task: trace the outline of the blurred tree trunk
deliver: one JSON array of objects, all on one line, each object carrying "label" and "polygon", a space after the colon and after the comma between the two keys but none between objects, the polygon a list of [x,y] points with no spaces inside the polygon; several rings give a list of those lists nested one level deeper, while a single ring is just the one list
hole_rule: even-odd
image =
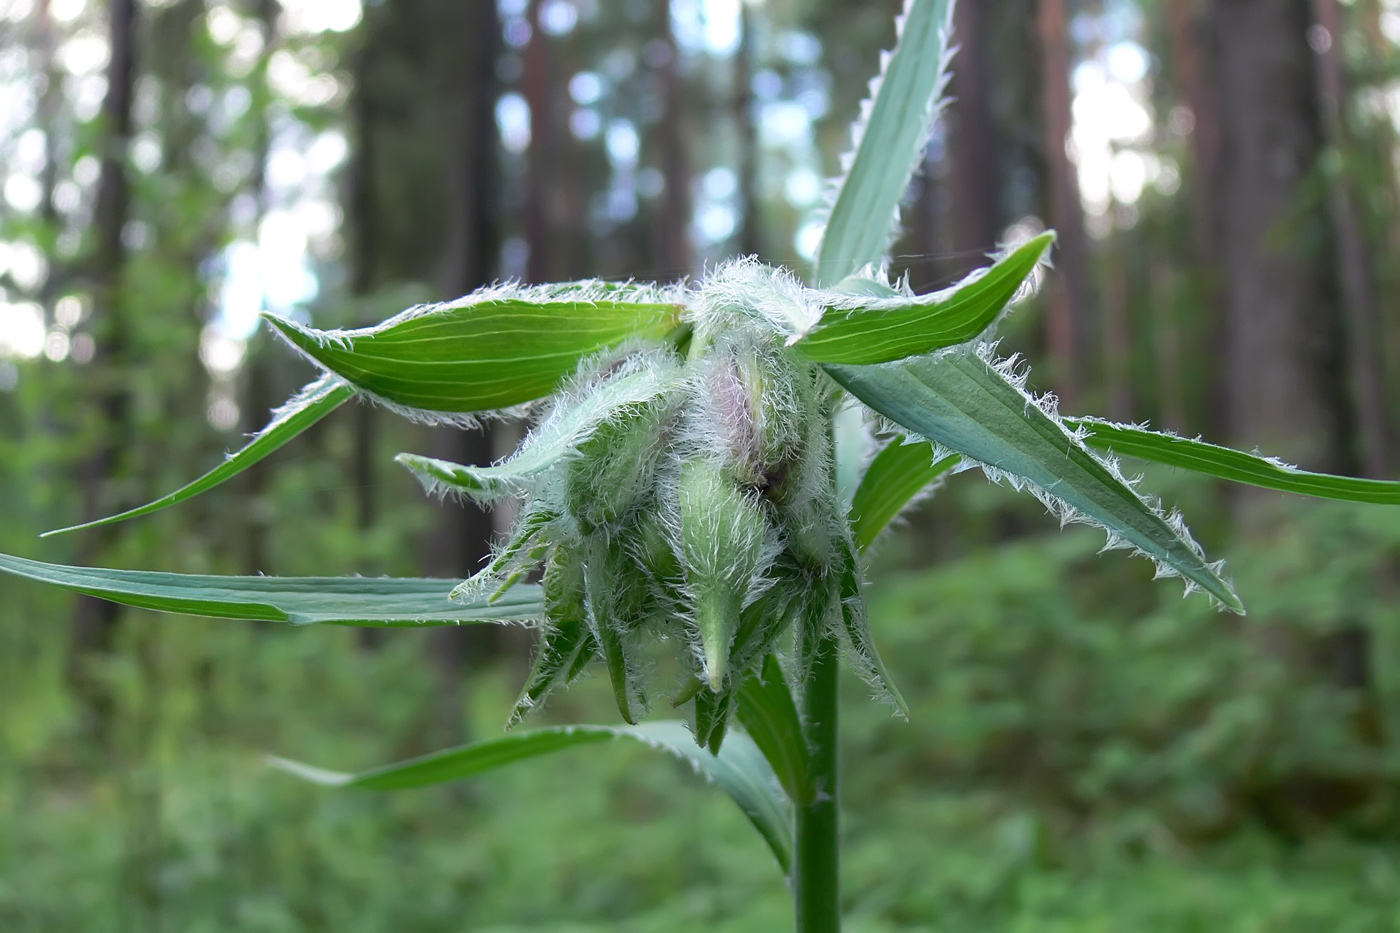
[{"label": "blurred tree trunk", "polygon": [[[497,219],[500,178],[497,159],[498,134],[495,118],[497,91],[496,67],[500,30],[494,3],[477,3],[464,13],[461,24],[465,32],[454,41],[465,46],[460,72],[454,75],[455,91],[447,96],[455,139],[446,168],[445,252],[441,282],[445,295],[464,295],[492,281],[500,248]],[[462,579],[476,572],[489,554],[495,527],[491,513],[469,501],[444,500],[439,523],[430,536],[429,572]],[[489,626],[444,627],[433,633],[434,650],[447,680],[449,702],[460,704],[460,677],[467,664],[497,654],[502,646],[496,628]],[[469,430],[442,428],[433,431],[433,456],[456,462],[485,465],[494,459],[491,425]],[[547,246],[531,241],[529,261],[532,275],[544,271],[535,264],[548,259]],[[461,733],[456,710],[447,710],[450,727]],[[532,160],[542,138],[532,136]],[[542,40],[543,32],[536,27],[531,43]]]},{"label": "blurred tree trunk", "polygon": [[[1309,0],[1217,0],[1218,49],[1224,153],[1223,244],[1227,275],[1226,356],[1229,372],[1228,408],[1232,443],[1245,449],[1256,447],[1312,470],[1352,473],[1357,469],[1349,407],[1344,315],[1336,288],[1336,257],[1322,202],[1309,191],[1316,181],[1324,141],[1315,58],[1307,37],[1313,23]],[[1381,732],[1369,670],[1369,632],[1351,618],[1337,617],[1329,635],[1309,645],[1308,654],[1336,686],[1360,697],[1354,726],[1361,741],[1378,742]],[[1246,533],[1258,539],[1271,537],[1278,517],[1265,496],[1248,490],[1237,497],[1237,511]],[[1321,774],[1309,778],[1312,806],[1354,803],[1367,792],[1353,780]],[[1277,630],[1288,641],[1304,635]]]},{"label": "blurred tree trunk", "polygon": [[[1316,58],[1317,87],[1324,139],[1336,158],[1337,171],[1327,187],[1333,228],[1336,265],[1344,307],[1347,337],[1347,361],[1357,441],[1350,453],[1357,455],[1364,474],[1384,478],[1389,468],[1388,420],[1385,408],[1385,385],[1382,326],[1371,255],[1365,239],[1348,157],[1353,149],[1342,120],[1347,93],[1341,50],[1343,30],[1342,11],[1336,0],[1313,0],[1315,25],[1309,35]],[[1370,631],[1360,624],[1345,619],[1331,638],[1332,668],[1335,679],[1342,687],[1362,691],[1365,699],[1354,720],[1360,736],[1378,746],[1383,738],[1383,722],[1372,688],[1370,672]]]},{"label": "blurred tree trunk", "polygon": [[[1131,356],[1133,341],[1130,313],[1131,294],[1128,265],[1132,243],[1123,231],[1115,231],[1101,247],[1105,258],[1101,286],[1101,348],[1103,356],[1103,376],[1105,392],[1105,412],[1108,418],[1121,422],[1133,421],[1132,362]],[[1073,387],[1077,380],[1071,380]]]},{"label": "blurred tree trunk", "polygon": [[946,185],[947,167],[941,156],[944,141],[934,138],[925,151],[921,168],[914,180],[916,191],[912,204],[904,211],[904,231],[902,247],[898,247],[891,270],[892,275],[908,276],[913,289],[920,294],[936,289],[942,283],[939,262],[949,247],[942,239],[947,224],[941,222],[947,199]]},{"label": "blurred tree trunk", "polygon": [[1165,257],[1157,256],[1149,260],[1149,305],[1151,317],[1152,344],[1157,375],[1156,384],[1160,425],[1168,430],[1183,433],[1188,432],[1186,412],[1180,333],[1176,315],[1177,295],[1180,279],[1179,270]]},{"label": "blurred tree trunk", "polygon": [[[45,140],[45,156],[40,178],[41,192],[39,215],[46,239],[56,237],[59,229],[59,216],[54,199],[59,163],[58,138],[58,119],[63,100],[63,74],[57,61],[57,39],[49,0],[41,0],[35,12],[35,41],[39,57],[39,71],[42,75],[43,89],[38,99],[36,120]],[[51,266],[42,287],[40,301],[47,317],[51,317],[62,279],[61,271]],[[51,259],[57,254],[50,239],[45,252]]]},{"label": "blurred tree trunk", "polygon": [[954,280],[985,264],[986,254],[995,248],[1001,231],[1000,142],[992,110],[993,70],[990,63],[989,32],[992,3],[980,2],[956,4],[954,30],[958,48],[949,89],[952,100],[947,113],[950,165],[948,186],[953,257],[945,275]]},{"label": "blurred tree trunk", "polygon": [[[1222,398],[1228,393],[1226,354],[1225,272],[1221,245],[1223,232],[1223,133],[1219,84],[1215,66],[1217,26],[1213,0],[1167,0],[1168,44],[1173,75],[1191,115],[1190,126],[1192,165],[1187,185],[1191,193],[1193,260],[1196,285],[1205,302],[1209,316],[1204,338],[1191,349],[1205,362],[1206,400]],[[1208,403],[1199,411],[1200,427],[1213,436],[1228,436],[1229,429],[1226,406]]]},{"label": "blurred tree trunk", "polygon": [[737,239],[737,250],[740,255],[765,255],[762,242],[760,211],[757,192],[758,150],[757,127],[753,88],[757,36],[755,32],[756,17],[750,4],[740,4],[740,43],[734,58],[733,83],[733,116],[738,138],[737,174],[742,213]]},{"label": "blurred tree trunk", "polygon": [[1342,331],[1326,238],[1314,235],[1320,222],[1306,213],[1308,180],[1316,169],[1322,145],[1312,54],[1306,39],[1310,21],[1308,0],[1218,0],[1218,62],[1224,150],[1223,235],[1227,271],[1227,360],[1230,376],[1228,407],[1233,441],[1247,449],[1257,446],[1309,468],[1345,472],[1353,466],[1349,455]]},{"label": "blurred tree trunk", "polygon": [[540,22],[540,11],[545,0],[531,0],[529,10],[530,38],[524,51],[524,90],[530,113],[530,141],[527,157],[523,218],[525,237],[528,247],[526,279],[534,283],[550,282],[552,257],[551,216],[553,134],[553,86],[549,39]]},{"label": "blurred tree trunk", "polygon": [[659,38],[670,50],[662,74],[664,109],[659,130],[664,185],[659,229],[656,235],[658,279],[673,280],[689,275],[694,269],[695,254],[689,233],[693,209],[691,194],[691,171],[685,127],[685,89],[680,70],[679,52],[672,31],[669,5],[661,4],[658,8],[660,19]]},{"label": "blurred tree trunk", "polygon": [[[369,77],[367,65],[369,50],[363,47],[356,62],[355,92],[350,107],[355,143],[354,157],[349,174],[348,206],[350,211],[349,225],[351,230],[350,293],[357,303],[365,303],[377,286],[378,253],[378,224],[374,186],[377,152],[375,133],[376,124],[373,97],[362,90]],[[372,404],[361,402],[355,408],[353,432],[354,436],[351,476],[356,498],[356,525],[362,534],[373,527],[377,511],[376,468],[377,412]],[[362,641],[374,644],[379,633],[371,629],[362,629]],[[362,308],[357,324],[362,326],[377,323]],[[372,568],[362,568],[361,572],[372,572]]]},{"label": "blurred tree trunk", "polygon": [[[92,520],[122,508],[111,494],[114,476],[122,469],[129,442],[129,394],[126,351],[130,325],[123,280],[127,256],[123,236],[129,213],[129,187],[126,164],[127,150],[132,133],[132,99],[136,72],[135,47],[138,22],[137,0],[112,0],[109,6],[109,57],[99,136],[100,171],[93,220],[95,246],[91,267],[97,333],[96,352],[88,371],[98,390],[94,394],[101,416],[95,449],[79,470],[84,493],[83,520]],[[80,695],[86,696],[100,721],[107,705],[93,681],[82,673],[84,657],[92,651],[109,649],[120,612],[116,604],[81,595],[77,601],[73,624],[73,641],[70,672]],[[108,527],[88,532],[78,558],[81,565],[97,564],[114,537]]]},{"label": "blurred tree trunk", "polygon": [[1388,466],[1388,423],[1384,405],[1385,387],[1382,348],[1382,331],[1371,256],[1365,238],[1348,156],[1352,147],[1342,118],[1347,92],[1341,52],[1342,32],[1342,12],[1337,0],[1312,0],[1318,30],[1313,33],[1317,62],[1316,71],[1324,137],[1339,166],[1327,189],[1335,237],[1336,262],[1346,314],[1352,401],[1355,408],[1361,465],[1369,476],[1385,477]]},{"label": "blurred tree trunk", "polygon": [[1075,165],[1070,161],[1067,146],[1072,125],[1068,20],[1065,0],[1039,0],[1038,18],[1041,58],[1042,115],[1046,164],[1049,221],[1058,234],[1054,271],[1047,284],[1046,340],[1051,357],[1053,386],[1064,404],[1071,408],[1077,404],[1085,380],[1086,336],[1092,301],[1082,207]]},{"label": "blurred tree trunk", "polygon": [[1173,75],[1191,114],[1191,136],[1194,177],[1190,192],[1192,207],[1193,241],[1198,263],[1216,279],[1219,274],[1219,248],[1222,223],[1221,208],[1222,131],[1218,89],[1209,56],[1201,53],[1214,39],[1212,7],[1195,0],[1167,0],[1169,45]]},{"label": "blurred tree trunk", "polygon": [[[242,516],[245,536],[244,573],[253,574],[269,572],[267,542],[271,518],[269,504],[264,500],[267,471],[259,464],[242,475],[242,494],[246,504]],[[255,335],[249,341],[242,374],[242,401],[241,408],[244,434],[253,434],[267,424],[272,407],[278,402],[272,389],[272,370],[267,357],[268,346]],[[259,218],[267,208],[267,163],[269,155],[271,131],[267,118],[259,121],[252,171],[247,186],[257,201]],[[263,75],[276,43],[276,16],[279,8],[275,0],[258,0],[254,9],[263,37],[260,67],[254,70],[254,75]],[[352,277],[358,273],[357,256],[352,256]]]}]

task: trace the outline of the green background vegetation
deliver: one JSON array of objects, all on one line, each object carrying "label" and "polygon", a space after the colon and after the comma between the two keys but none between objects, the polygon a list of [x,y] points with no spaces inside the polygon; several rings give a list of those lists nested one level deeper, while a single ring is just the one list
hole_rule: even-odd
[{"label": "green background vegetation", "polygon": [[[83,33],[109,37],[122,2],[86,4],[72,20],[41,0],[3,19],[4,82],[50,78],[25,121],[3,127],[4,171],[22,174],[21,135],[46,134],[40,203],[0,213],[0,240],[42,255],[41,276],[0,271],[1,302],[32,302],[70,351],[0,357],[0,551],[47,560],[178,571],[466,575],[484,535],[481,516],[431,502],[389,459],[399,449],[489,461],[511,437],[431,433],[367,408],[342,411],[245,477],[185,507],[102,534],[37,541],[37,533],[147,500],[198,475],[313,373],[263,333],[249,339],[232,373],[202,364],[197,348],[219,313],[217,257],[284,197],[264,177],[281,132],[344,132],[351,154],[324,179],[341,221],[310,254],[321,292],[291,309],[323,327],[359,324],[509,274],[542,280],[595,274],[666,279],[751,248],[801,268],[800,238],[813,204],[787,195],[784,180],[804,166],[830,171],[896,5],[776,1],[748,11],[738,46],[722,54],[680,47],[658,5],[577,3],[579,26],[523,45],[470,43],[541,15],[526,3],[484,32],[455,2],[384,0],[347,31],[297,31],[276,2],[137,4],[134,125],[161,147],[158,168],[99,157],[113,121],[86,107],[52,50]],[[1098,557],[1099,533],[1058,529],[1034,502],[961,474],[876,548],[871,587],[874,634],[913,712],[904,724],[851,676],[844,681],[845,897],[849,930],[1400,931],[1400,524],[1391,510],[1243,495],[1154,470],[1148,485],[1182,508],[1211,555],[1225,558],[1251,616],[1220,616],[1119,553]],[[792,922],[781,874],[737,809],[678,762],[626,744],[585,748],[455,786],[383,795],[318,789],[266,768],[267,753],[353,771],[499,731],[526,671],[530,636],[517,630],[486,638],[207,622],[131,611],[92,629],[67,595],[10,579],[0,581],[0,930],[772,930]],[[1055,59],[1033,28],[1048,8],[1070,14],[1067,69],[1130,39],[1150,54],[1151,153],[1174,164],[1178,179],[1077,219],[1090,229],[1079,267],[1008,321],[1006,344],[1047,362],[1034,384],[1079,396],[1074,411],[1135,419],[1285,455],[1313,468],[1376,473],[1354,430],[1300,417],[1292,435],[1239,400],[1260,363],[1225,347],[1222,322],[1264,313],[1228,299],[1239,268],[1202,248],[1200,191],[1215,192],[1200,138],[1211,117],[1173,27],[1183,9],[1208,59],[1214,3],[977,1],[947,134],[936,137],[895,260],[920,289],[952,281],[1012,226],[1035,216],[1068,230],[1051,202],[1055,168],[1040,140],[1053,116],[1038,90]],[[1394,127],[1374,103],[1395,74],[1384,3],[1356,0],[1336,38],[1347,83],[1341,135],[1302,105],[1316,142],[1265,237],[1294,266],[1313,264],[1336,280],[1334,193],[1350,185],[1391,375],[1374,401],[1396,399]],[[624,175],[598,139],[570,135],[569,80],[582,70],[605,75],[621,49],[634,63],[598,107],[639,132],[639,163],[667,185],[599,226],[588,220]],[[805,150],[746,136],[743,86],[767,87],[775,75],[780,102],[825,93]],[[551,702],[542,722],[616,721],[605,679],[597,676]],[[693,230],[711,167],[732,168],[734,228],[714,239]],[[555,143],[510,150],[493,106],[507,93],[546,103],[531,131]],[[1055,342],[1055,286],[1087,293],[1080,359]],[[276,52],[335,82],[329,97],[287,95]],[[224,10],[261,38],[250,59],[216,36]],[[248,106],[222,123],[194,102],[241,87]],[[1336,282],[1308,312],[1325,321],[1343,317]],[[119,176],[129,196],[115,216],[97,203]],[[1340,363],[1319,395],[1345,397]],[[63,181],[78,185],[78,207],[64,209]],[[58,313],[68,295],[83,309],[75,322]],[[75,352],[85,335],[97,353],[80,366]]]}]

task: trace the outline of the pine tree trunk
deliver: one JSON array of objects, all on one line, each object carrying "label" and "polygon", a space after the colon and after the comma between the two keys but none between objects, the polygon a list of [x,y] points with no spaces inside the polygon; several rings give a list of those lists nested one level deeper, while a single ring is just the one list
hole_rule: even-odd
[{"label": "pine tree trunk", "polygon": [[1368,476],[1384,478],[1388,467],[1388,426],[1384,403],[1385,384],[1380,315],[1374,280],[1372,259],[1365,237],[1346,155],[1351,148],[1342,117],[1346,96],[1346,83],[1340,49],[1342,38],[1342,12],[1337,0],[1312,0],[1316,22],[1317,81],[1324,137],[1329,147],[1340,157],[1341,169],[1329,186],[1329,204],[1335,235],[1334,244],[1348,335],[1348,358],[1361,464]]},{"label": "pine tree trunk", "polygon": [[1066,146],[1072,124],[1070,86],[1070,59],[1068,23],[1065,0],[1039,0],[1038,20],[1041,54],[1043,128],[1046,163],[1046,183],[1050,223],[1058,235],[1054,272],[1049,279],[1047,293],[1046,340],[1050,356],[1053,385],[1065,406],[1076,405],[1084,383],[1087,339],[1086,332],[1092,298],[1088,275],[1088,260],[1082,207],[1075,165],[1070,160]]},{"label": "pine tree trunk", "polygon": [[1307,186],[1323,146],[1312,54],[1306,38],[1311,21],[1308,0],[1220,0],[1217,6],[1222,123],[1224,130],[1224,254],[1228,271],[1226,316],[1231,440],[1245,449],[1259,447],[1311,469],[1348,472],[1346,397],[1341,315],[1332,275],[1330,250],[1308,245],[1327,221],[1304,213]]},{"label": "pine tree trunk", "polygon": [[691,274],[695,263],[694,247],[690,238],[690,226],[693,209],[690,187],[691,173],[685,129],[685,95],[680,69],[679,52],[672,34],[669,8],[662,6],[660,35],[670,51],[662,75],[665,109],[659,128],[664,185],[660,225],[656,238],[658,250],[658,278],[674,280]]}]

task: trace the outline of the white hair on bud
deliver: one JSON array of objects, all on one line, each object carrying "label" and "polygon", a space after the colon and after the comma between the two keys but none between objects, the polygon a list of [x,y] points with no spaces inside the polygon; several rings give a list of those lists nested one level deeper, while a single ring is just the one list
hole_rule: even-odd
[{"label": "white hair on bud", "polygon": [[783,268],[764,265],[752,257],[738,257],[724,262],[704,279],[700,292],[700,300],[691,304],[692,318],[704,336],[722,333],[739,319],[759,320],[766,323],[770,329],[787,338],[805,333],[820,319],[821,307],[810,304],[808,291],[791,272]]}]

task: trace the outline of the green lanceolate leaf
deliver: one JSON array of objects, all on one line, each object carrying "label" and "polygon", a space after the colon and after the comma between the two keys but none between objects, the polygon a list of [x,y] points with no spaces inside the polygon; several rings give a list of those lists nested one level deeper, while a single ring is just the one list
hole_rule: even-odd
[{"label": "green lanceolate leaf", "polygon": [[1239,483],[1314,497],[1377,504],[1400,504],[1400,482],[1339,476],[1305,471],[1285,465],[1266,457],[1133,426],[1116,424],[1092,418],[1065,418],[1066,426],[1084,433],[1084,441],[1094,447]]},{"label": "green lanceolate leaf", "polygon": [[0,554],[0,571],[134,607],[204,617],[285,622],[298,625],[315,623],[375,627],[517,622],[539,619],[544,608],[538,586],[520,586],[496,604],[459,604],[448,599],[451,580],[410,578],[220,576],[86,568],[44,563]]},{"label": "green lanceolate leaf", "polygon": [[888,297],[830,296],[830,302],[819,323],[792,345],[805,357],[818,363],[877,364],[924,354],[972,340],[984,332],[1018,294],[1055,238],[1053,233],[1043,233],[1024,244],[988,269],[983,269],[949,289],[925,296],[896,295]]},{"label": "green lanceolate leaf", "polygon": [[1140,549],[1162,568],[1178,573],[1235,612],[1243,608],[1232,588],[1204,558],[1193,541],[1149,505],[1057,421],[1036,406],[1012,380],[977,353],[949,353],[872,367],[827,366],[832,377],[866,405],[910,431],[1010,476],[1030,483],[1049,497],[1106,528],[1112,537]]},{"label": "green lanceolate leaf", "polygon": [[632,338],[662,339],[678,327],[681,308],[679,292],[593,282],[538,287],[494,286],[454,302],[412,309],[376,327],[346,331],[321,331],[275,317],[268,318],[287,340],[319,364],[381,400],[430,417],[502,409],[539,399],[553,392],[564,378],[574,373],[583,357]]},{"label": "green lanceolate leaf", "polygon": [[394,459],[415,474],[431,492],[446,490],[462,493],[478,501],[486,502],[519,493],[573,452],[579,444],[602,424],[631,408],[651,400],[670,387],[668,377],[651,369],[643,369],[607,382],[575,404],[562,409],[538,427],[513,456],[499,465],[487,467],[469,466],[407,453],[400,454]]},{"label": "green lanceolate leaf", "polygon": [[904,435],[891,440],[873,460],[864,475],[852,501],[849,516],[855,542],[860,549],[868,547],[900,512],[927,487],[960,463],[962,459],[955,453],[936,458],[933,445],[926,441],[909,441]]},{"label": "green lanceolate leaf", "polygon": [[800,805],[810,803],[814,794],[807,775],[807,752],[795,703],[776,656],[770,654],[765,657],[760,672],[746,678],[738,694],[737,715],[744,728],[775,771],[789,797]]},{"label": "green lanceolate leaf", "polygon": [[613,742],[621,738],[633,739],[686,760],[708,778],[721,786],[737,803],[768,844],[785,874],[790,868],[793,848],[791,810],[777,779],[757,746],[743,734],[730,736],[718,756],[698,746],[685,725],[677,721],[660,721],[625,727],[586,725],[551,727],[519,731],[503,737],[445,750],[415,759],[356,774],[329,771],[278,758],[271,759],[272,764],[308,780],[328,786],[388,790],[426,786],[466,778],[519,761],[581,746]]},{"label": "green lanceolate leaf", "polygon": [[161,498],[140,507],[107,518],[44,533],[41,537],[106,525],[150,514],[194,497],[219,485],[265,458],[353,397],[352,387],[333,376],[327,375],[309,385],[274,414],[273,420],[245,446],[212,470],[185,486]]},{"label": "green lanceolate leaf", "polygon": [[941,90],[946,81],[951,29],[952,0],[909,0],[895,50],[885,66],[865,122],[856,126],[856,152],[838,195],[821,242],[816,263],[816,285],[828,288],[865,266],[882,263],[897,215],[898,204],[922,155],[927,134],[936,115]]}]

